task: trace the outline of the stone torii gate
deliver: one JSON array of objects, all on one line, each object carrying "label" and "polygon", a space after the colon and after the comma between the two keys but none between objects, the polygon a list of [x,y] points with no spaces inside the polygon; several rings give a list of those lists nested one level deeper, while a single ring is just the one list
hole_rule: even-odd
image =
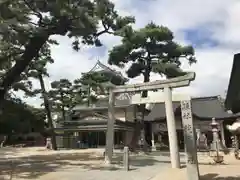
[{"label": "stone torii gate", "polygon": [[[116,94],[122,93],[139,92],[147,90],[148,91],[164,89],[164,96],[158,100],[149,99],[149,97],[145,98],[139,99],[139,101],[132,101],[132,104],[151,103],[161,102],[165,102],[166,114],[168,131],[170,150],[171,162],[172,168],[180,168],[180,161],[178,145],[176,127],[173,110],[172,101],[180,98],[181,104],[182,116],[184,128],[184,136],[187,154],[187,166],[194,176],[199,177],[199,173],[198,168],[196,147],[195,134],[195,130],[193,126],[191,107],[190,96],[180,96],[172,98],[172,88],[177,88],[182,87],[189,86],[190,82],[195,79],[195,72],[187,72],[186,75],[178,77],[165,80],[160,80],[152,82],[142,83],[130,85],[116,86],[111,88],[109,92],[109,100],[108,115],[109,119],[107,123],[106,147],[105,150],[105,162],[110,165],[112,161],[114,142],[114,122],[115,124],[114,110],[115,98]],[[198,179],[192,177],[192,180]]]}]

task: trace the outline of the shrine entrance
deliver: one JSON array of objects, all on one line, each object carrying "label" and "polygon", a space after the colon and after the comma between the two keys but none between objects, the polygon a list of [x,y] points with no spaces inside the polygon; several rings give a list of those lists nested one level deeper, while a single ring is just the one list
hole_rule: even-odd
[{"label": "shrine entrance", "polygon": [[181,101],[181,110],[182,120],[184,132],[184,139],[186,152],[187,162],[187,169],[190,180],[199,180],[199,173],[197,155],[196,144],[196,140],[195,130],[193,126],[192,114],[191,107],[191,100],[190,96],[186,95],[180,95],[172,96],[172,88],[176,88],[180,87],[189,86],[190,82],[195,79],[195,73],[191,73],[186,73],[186,75],[175,78],[170,79],[144,83],[135,84],[131,85],[119,86],[112,87],[109,92],[109,103],[108,114],[109,118],[107,127],[107,131],[105,155],[105,161],[107,164],[111,164],[113,154],[114,136],[114,128],[115,116],[114,112],[115,98],[116,94],[133,92],[152,91],[161,89],[165,90],[163,94],[156,92],[160,96],[152,98],[149,96],[143,99],[140,94],[132,97],[132,104],[138,104],[155,103],[164,102],[165,106],[167,122],[167,126],[169,138],[169,145],[171,162],[172,168],[180,168],[180,162],[178,142],[177,139],[176,126],[174,117],[173,106],[172,101]]}]

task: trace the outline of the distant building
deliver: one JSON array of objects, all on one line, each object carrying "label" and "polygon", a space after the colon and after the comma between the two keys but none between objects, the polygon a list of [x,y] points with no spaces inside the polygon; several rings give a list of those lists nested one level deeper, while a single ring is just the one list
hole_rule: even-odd
[{"label": "distant building", "polygon": [[[192,108],[193,120],[195,128],[206,134],[209,141],[213,140],[212,139],[212,135],[210,123],[214,117],[219,124],[220,133],[220,137],[222,137],[223,143],[227,146],[231,146],[230,132],[226,128],[226,124],[232,124],[240,115],[238,114],[233,115],[226,112],[224,108],[223,100],[218,96],[212,96],[208,97],[204,97],[192,98]],[[159,141],[159,138],[165,142],[165,144],[168,144],[168,137],[166,120],[165,107],[164,103],[155,104],[150,113],[145,117],[145,121],[148,121],[152,123],[152,131],[154,139],[155,142]],[[183,149],[184,148],[183,139],[183,130],[182,126],[181,113],[180,102],[173,102],[173,109],[175,114],[175,118],[178,137],[179,142],[179,146]]]},{"label": "distant building", "polygon": [[239,82],[240,74],[240,53],[236,54],[235,53],[233,61],[232,70],[230,76],[228,88],[226,96],[225,104],[225,108],[231,112],[234,113],[239,113],[240,111],[240,86]]},{"label": "distant building", "polygon": [[[82,105],[78,105],[73,108],[71,116],[68,120],[61,123],[61,126],[56,126],[55,131],[58,135],[58,145],[67,148],[72,148],[78,146],[84,147],[86,148],[101,147],[105,146],[106,142],[106,135],[108,116],[108,95],[104,95],[106,96],[101,96],[99,100],[95,103],[93,103],[88,106],[84,104]],[[114,128],[115,132],[114,140],[115,144],[115,148],[122,145],[130,143],[132,137],[136,119],[138,118],[138,105],[131,105],[131,95],[127,94],[121,94],[116,97],[115,106],[115,115],[116,119]],[[121,73],[111,69],[98,61],[94,68],[89,72],[95,71],[107,75],[109,78],[108,86],[115,85],[120,85],[125,83],[127,79],[121,75]],[[63,136],[62,140],[59,139]]]},{"label": "distant building", "polygon": [[[106,135],[108,116],[108,96],[106,95],[100,98],[96,103],[89,104],[89,106],[85,105],[78,105],[73,109],[70,117],[66,121],[61,122],[61,126],[56,126],[55,131],[58,135],[58,146],[66,148],[85,148],[104,147],[106,143]],[[213,118],[219,123],[220,135],[224,144],[227,146],[231,146],[230,132],[226,128],[226,124],[232,124],[240,115],[238,114],[233,115],[226,112],[224,108],[224,103],[220,96],[212,96],[208,97],[204,97],[192,98],[192,109],[194,125],[198,132],[204,132],[210,142],[212,138],[211,128],[210,124]],[[115,115],[116,119],[114,128],[115,132],[114,140],[115,148],[120,147],[124,145],[128,145],[132,139],[133,133],[137,120],[141,118],[140,114],[139,105],[135,105],[131,104],[131,94],[121,94],[116,97],[115,108]],[[160,141],[168,146],[168,137],[164,102],[151,105],[151,110],[146,110],[146,115],[144,119],[147,129],[146,140],[148,144],[153,145]],[[108,75],[110,79],[108,83],[114,85],[119,85],[128,80],[119,73],[113,70],[99,62],[98,62],[91,71],[97,71]],[[177,128],[178,139],[180,148],[184,149],[183,133],[181,117],[180,102],[174,102],[173,107]]]}]

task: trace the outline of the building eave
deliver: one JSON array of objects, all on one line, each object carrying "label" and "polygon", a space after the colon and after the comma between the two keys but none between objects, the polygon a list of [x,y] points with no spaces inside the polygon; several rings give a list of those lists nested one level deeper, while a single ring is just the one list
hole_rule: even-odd
[{"label": "building eave", "polygon": [[[211,120],[209,119],[215,118],[221,120],[226,120],[234,118],[240,117],[240,114],[230,114],[226,112],[222,103],[219,97],[220,96],[211,96],[207,97],[202,97],[192,98],[192,112],[194,116],[199,118],[200,119]],[[165,111],[165,107],[164,103],[158,103],[160,104],[155,104],[148,116],[145,117],[145,121],[152,121],[164,119],[166,118]],[[180,111],[180,102],[174,102],[173,105],[174,112],[176,113],[176,111]]]},{"label": "building eave", "polygon": [[240,53],[234,55],[232,68],[229,81],[227,93],[225,102],[225,106],[226,110],[230,110],[234,113],[236,113],[240,112],[240,87],[239,83],[240,71]]}]

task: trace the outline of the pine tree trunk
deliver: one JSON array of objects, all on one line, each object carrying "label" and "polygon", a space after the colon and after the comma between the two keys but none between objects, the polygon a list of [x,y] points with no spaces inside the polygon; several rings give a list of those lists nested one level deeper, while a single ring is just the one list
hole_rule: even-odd
[{"label": "pine tree trunk", "polygon": [[54,131],[53,121],[52,119],[51,112],[48,99],[46,92],[45,86],[43,78],[41,74],[40,73],[38,77],[39,79],[41,88],[43,97],[44,103],[45,108],[48,120],[48,124],[50,128],[51,139],[52,147],[53,150],[57,150],[56,137]]},{"label": "pine tree trunk", "polygon": [[15,64],[4,76],[0,84],[0,103],[1,107],[2,105],[3,104],[5,95],[14,82],[19,78],[21,74],[26,68],[33,59],[35,57],[36,57],[39,51],[46,42],[48,40],[49,36],[48,34],[44,34],[40,33],[35,36],[31,38],[30,38],[29,42],[25,47],[25,51],[21,57]]},{"label": "pine tree trunk", "polygon": [[64,96],[62,90],[63,89],[60,89],[60,93],[62,104],[61,109],[62,113],[62,117],[65,122],[66,119],[65,109],[64,102]]},{"label": "pine tree trunk", "polygon": [[[133,136],[131,141],[130,148],[132,151],[136,151],[136,148],[138,145],[139,140],[142,141],[143,145],[143,151],[147,151],[149,145],[147,143],[145,136],[146,132],[145,131],[145,127],[144,118],[146,113],[145,110],[146,106],[145,104],[141,104],[140,106],[140,110],[142,115],[140,120],[141,121],[137,122],[136,127],[135,127]],[[147,68],[144,73],[144,83],[150,81],[150,79],[151,63],[150,58],[147,63]],[[147,97],[148,95],[148,91],[143,91],[141,97]]]},{"label": "pine tree trunk", "polygon": [[130,150],[133,152],[135,152],[137,147],[139,138],[141,133],[141,126],[140,122],[136,122],[136,123],[133,134],[130,144],[128,145]]}]

